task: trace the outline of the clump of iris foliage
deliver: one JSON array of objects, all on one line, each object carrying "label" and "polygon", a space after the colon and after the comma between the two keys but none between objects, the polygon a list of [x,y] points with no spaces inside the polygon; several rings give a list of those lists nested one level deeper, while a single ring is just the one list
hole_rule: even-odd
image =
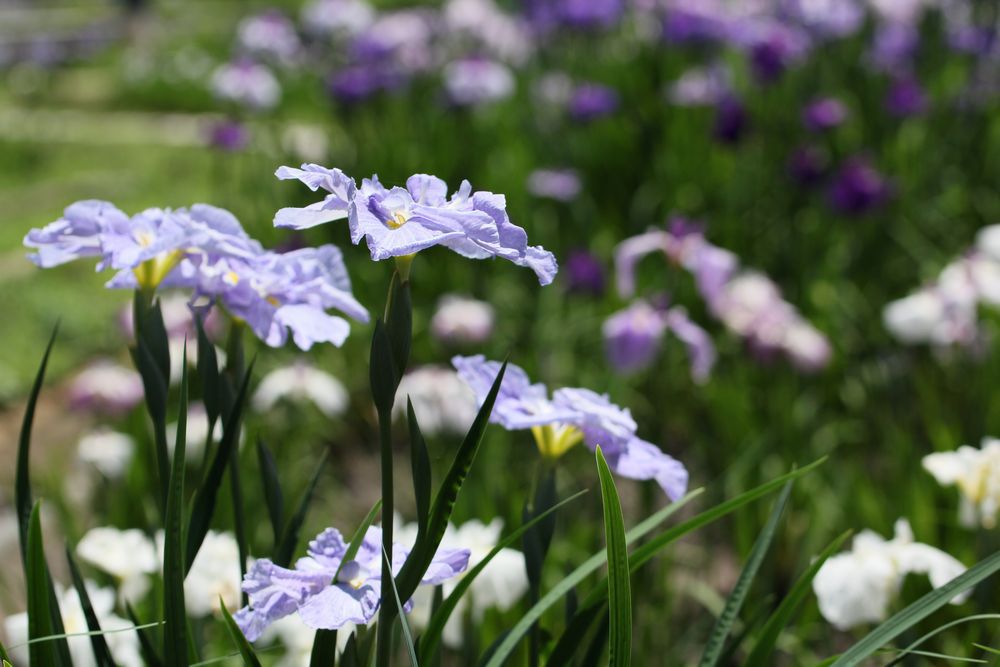
[{"label": "clump of iris foliage", "polygon": [[[125,110],[226,111],[206,132],[206,147],[161,158],[145,150],[96,148],[79,159],[118,170],[130,185],[58,196],[62,218],[27,235],[33,261],[46,270],[28,287],[67,311],[63,334],[54,333],[29,397],[18,450],[15,490],[31,665],[129,664],[118,651],[125,635],[144,664],[856,664],[875,656],[885,661],[990,656],[995,643],[995,247],[985,240],[998,214],[994,10],[988,3],[765,3],[754,12],[697,2],[466,3],[462,9],[368,7],[364,2],[311,2],[243,18],[234,49],[213,72],[163,74],[201,41],[219,40],[185,23],[185,37],[145,66],[134,48],[115,54],[122,66],[115,102]],[[118,416],[140,443],[126,475],[93,493],[86,511],[59,497],[44,460],[28,464],[50,351],[108,349],[107,322],[81,329],[75,313],[117,298],[98,293],[72,260],[91,258],[105,274],[112,295],[132,295],[128,353],[142,390]],[[335,369],[352,409],[253,414],[250,404],[263,373],[309,351],[318,368]],[[148,591],[127,596],[124,579],[85,554],[83,525],[114,525],[139,530],[152,548]],[[410,379],[426,361],[449,362],[474,396],[473,414],[456,437],[426,427],[444,419],[408,396]],[[210,584],[198,566],[220,530],[234,539],[241,591],[195,614],[191,584]],[[483,296],[496,316],[495,335],[447,338],[430,316],[443,291]],[[488,562],[517,547],[523,554],[524,592],[507,608],[470,613]],[[14,141],[0,158],[15,185],[42,178],[48,162]],[[456,540],[449,524],[501,517],[507,522],[483,554]],[[196,324],[189,343],[173,344],[166,304],[170,294],[187,302]],[[293,663],[285,623],[307,628],[309,643]],[[43,530],[41,507],[57,507],[63,530]],[[116,195],[133,187],[139,171],[155,172],[145,194]],[[282,135],[283,127],[304,119],[328,131]],[[115,585],[120,597],[99,601],[91,576]],[[17,350],[42,353],[40,337],[20,335]],[[67,599],[80,604],[80,627],[67,627]],[[193,443],[187,422],[205,419],[207,432]],[[58,314],[47,312],[31,321],[34,332]],[[181,174],[173,159],[188,160],[196,176]],[[933,590],[903,576],[927,573]]]}]

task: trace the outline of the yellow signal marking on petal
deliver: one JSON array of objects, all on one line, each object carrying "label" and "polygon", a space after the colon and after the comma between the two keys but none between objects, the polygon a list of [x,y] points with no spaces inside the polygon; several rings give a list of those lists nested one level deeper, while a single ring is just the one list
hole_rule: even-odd
[{"label": "yellow signal marking on petal", "polygon": [[223,278],[226,283],[232,286],[238,285],[240,279],[238,274],[234,271],[230,270],[225,273]]},{"label": "yellow signal marking on petal", "polygon": [[408,220],[408,215],[402,211],[395,211],[386,223],[390,229],[397,229],[404,225]]}]

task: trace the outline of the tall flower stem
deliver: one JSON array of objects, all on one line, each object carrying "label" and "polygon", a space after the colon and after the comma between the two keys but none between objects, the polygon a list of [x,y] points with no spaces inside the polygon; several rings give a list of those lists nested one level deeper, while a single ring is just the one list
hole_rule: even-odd
[{"label": "tall flower stem", "polygon": [[[377,326],[373,342],[371,365],[373,395],[378,413],[382,485],[382,552],[391,556],[393,550],[394,491],[391,422],[395,393],[408,361],[412,328],[412,307],[410,295],[409,272],[412,256],[399,260],[388,289],[384,330]],[[380,612],[377,633],[377,667],[389,667],[391,655],[391,629],[398,610],[393,596],[391,583],[392,571],[391,563],[383,559],[382,566]]]},{"label": "tall flower stem", "polygon": [[[529,583],[529,597],[532,605],[540,599],[541,584],[543,566],[555,528],[555,514],[541,521],[525,533],[522,538],[526,569]],[[556,503],[556,471],[554,459],[544,456],[538,462],[532,480],[530,493],[523,511],[522,521],[527,523]],[[539,663],[541,640],[536,623],[529,633],[529,666],[536,667]]]}]

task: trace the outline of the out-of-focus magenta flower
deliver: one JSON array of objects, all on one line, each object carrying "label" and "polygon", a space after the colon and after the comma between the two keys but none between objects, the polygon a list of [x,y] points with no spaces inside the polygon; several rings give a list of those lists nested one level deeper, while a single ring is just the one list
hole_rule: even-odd
[{"label": "out-of-focus magenta flower", "polygon": [[707,333],[690,319],[683,307],[659,308],[644,300],[640,300],[607,318],[602,328],[606,356],[613,369],[620,373],[632,373],[649,368],[659,353],[665,333],[670,331],[686,346],[691,360],[691,375],[694,382],[701,383],[707,380],[716,359],[715,347]]},{"label": "out-of-focus magenta flower", "polygon": [[809,38],[803,31],[780,22],[750,22],[741,32],[746,34],[737,34],[737,40],[749,42],[749,54],[752,70],[757,80],[766,83],[775,81],[794,63],[804,57],[810,46]]},{"label": "out-of-focus magenta flower", "polygon": [[216,69],[211,78],[211,90],[220,99],[250,110],[259,111],[271,109],[277,105],[281,98],[281,86],[268,68],[245,59],[222,65]]},{"label": "out-of-focus magenta flower", "polygon": [[848,109],[841,100],[833,97],[824,97],[812,101],[805,106],[802,112],[802,122],[810,132],[822,132],[839,126],[848,118]]},{"label": "out-of-focus magenta flower", "polygon": [[625,10],[625,2],[621,0],[526,0],[525,11],[527,17],[537,31],[543,32],[560,27],[583,29],[605,29],[617,24]]},{"label": "out-of-focus magenta flower", "polygon": [[386,92],[395,90],[402,86],[406,78],[392,66],[384,63],[375,62],[350,65],[331,74],[326,81],[327,89],[332,97],[338,101],[347,104],[362,102],[382,92]]},{"label": "out-of-focus magenta flower", "polygon": [[909,68],[918,49],[920,36],[917,26],[903,23],[889,23],[883,25],[876,31],[870,50],[869,56],[873,64],[879,69],[886,72],[892,72]]},{"label": "out-of-focus magenta flower", "polygon": [[593,83],[585,83],[576,87],[569,101],[568,110],[571,117],[576,121],[587,122],[607,116],[615,112],[619,105],[619,95],[614,89],[604,85]]},{"label": "out-of-focus magenta flower", "polygon": [[436,340],[449,344],[480,344],[489,339],[494,330],[495,316],[493,307],[486,302],[453,294],[443,296],[439,301],[437,308],[431,319],[430,330]]},{"label": "out-of-focus magenta flower", "polygon": [[730,18],[717,2],[702,2],[687,0],[674,0],[668,3],[663,18],[662,38],[669,43],[701,45],[723,42],[730,34]]},{"label": "out-of-focus magenta flower", "polygon": [[713,129],[713,135],[719,141],[725,144],[737,144],[744,136],[748,128],[749,120],[747,111],[741,100],[734,95],[730,94],[723,97],[717,104]]},{"label": "out-of-focus magenta flower", "polygon": [[143,400],[144,393],[142,379],[136,372],[109,360],[100,360],[91,364],[71,381],[68,392],[70,405],[75,409],[90,411],[105,415],[119,417],[128,412]]},{"label": "out-of-focus magenta flower", "polygon": [[821,149],[811,145],[804,145],[795,149],[789,157],[787,166],[788,172],[792,179],[804,186],[814,186],[822,180],[828,167],[828,160],[826,155]]},{"label": "out-of-focus magenta flower", "polygon": [[570,169],[536,169],[529,174],[526,185],[529,192],[538,197],[547,198],[565,202],[574,200],[579,194],[581,190],[581,183],[577,171]]},{"label": "out-of-focus magenta flower", "polygon": [[864,214],[888,200],[891,194],[891,186],[884,176],[877,171],[866,158],[856,157],[848,160],[841,166],[830,186],[829,195],[831,205],[840,212],[848,214]]},{"label": "out-of-focus magenta flower", "polygon": [[480,58],[466,58],[454,61],[445,66],[443,72],[445,90],[449,101],[458,106],[477,106],[499,101],[511,96],[515,89],[515,79],[509,68],[502,64],[491,60]]},{"label": "out-of-focus magenta flower", "polygon": [[227,152],[235,152],[243,150],[249,144],[249,132],[245,125],[236,121],[226,120],[213,123],[208,132],[208,140],[211,146]]},{"label": "out-of-focus magenta flower", "polygon": [[567,290],[572,293],[587,294],[598,297],[604,293],[606,280],[604,266],[598,258],[586,250],[576,250],[571,252],[565,263],[564,270],[567,277]]},{"label": "out-of-focus magenta flower", "polygon": [[928,103],[927,97],[919,82],[913,77],[902,77],[894,80],[891,84],[885,100],[885,106],[889,113],[898,118],[903,118],[921,114],[926,110]]}]

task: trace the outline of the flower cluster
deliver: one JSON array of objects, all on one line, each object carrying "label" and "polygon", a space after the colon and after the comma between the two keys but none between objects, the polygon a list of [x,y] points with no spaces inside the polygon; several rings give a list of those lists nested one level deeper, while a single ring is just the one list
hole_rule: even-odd
[{"label": "flower cluster", "polygon": [[[624,297],[632,296],[636,290],[635,279],[639,261],[646,255],[657,252],[663,253],[670,261],[691,273],[710,313],[741,338],[759,355],[781,352],[803,371],[823,368],[831,357],[831,347],[826,338],[797,312],[794,306],[783,299],[779,288],[765,275],[756,271],[741,269],[738,258],[732,253],[710,243],[699,228],[681,220],[674,220],[669,230],[653,230],[624,241],[617,247],[615,258],[619,293]],[[705,349],[701,334],[693,331],[688,332],[689,345],[697,345]],[[708,352],[701,351],[700,359],[709,359]],[[703,361],[702,368],[711,365]]]},{"label": "flower cluster", "polygon": [[[593,450],[600,445],[612,471],[624,477],[641,480],[654,479],[672,500],[683,496],[687,487],[688,473],[682,464],[635,434],[638,428],[629,411],[612,403],[608,397],[583,388],[560,388],[551,397],[543,384],[532,384],[524,370],[509,363],[489,420],[509,430],[531,429],[541,453],[545,458],[556,459],[581,441]],[[451,360],[460,376],[474,391],[480,403],[484,401],[501,367],[499,362],[486,360],[482,355],[468,357],[456,356]]]},{"label": "flower cluster", "polygon": [[[257,560],[246,574],[242,588],[249,598],[249,605],[239,610],[234,617],[249,641],[257,641],[271,623],[295,613],[307,627],[318,629],[337,629],[347,624],[364,625],[373,620],[379,608],[381,592],[382,530],[373,526],[368,529],[354,559],[345,561],[348,545],[336,529],[328,528],[311,541],[306,556],[298,560],[293,569],[280,567],[268,559]],[[469,550],[441,548],[435,555],[421,583],[437,585],[455,576],[467,568],[470,555]],[[409,554],[409,549],[396,542],[392,555],[392,574],[397,575]]]},{"label": "flower cluster", "polygon": [[364,238],[374,261],[407,256],[436,245],[442,245],[467,258],[482,259],[498,257],[533,270],[542,285],[550,284],[558,270],[555,257],[541,246],[528,246],[526,230],[511,222],[507,214],[505,196],[489,192],[473,191],[468,181],[463,181],[458,191],[448,197],[448,185],[438,177],[422,174],[411,175],[404,187],[385,188],[376,177],[363,180],[360,187],[339,169],[331,169],[313,164],[303,164],[301,170],[282,166],[275,174],[280,179],[298,179],[314,191],[321,189],[328,193],[323,200],[302,208],[282,208],[275,216],[275,226],[303,229],[347,217],[352,243],[359,244]]},{"label": "flower cluster", "polygon": [[326,313],[332,307],[359,321],[368,321],[367,310],[351,295],[351,285],[340,251],[332,245],[281,253],[264,250],[258,242],[250,238],[230,212],[200,203],[188,209],[149,209],[130,217],[106,201],[81,201],[67,208],[63,218],[27,234],[24,244],[38,251],[29,257],[43,269],[84,257],[99,257],[98,269],[117,270],[108,287],[151,290],[161,286],[191,289],[191,303],[220,302],[232,315],[246,322],[258,337],[272,347],[283,346],[290,335],[300,348],[309,349],[315,342],[342,344],[350,329],[346,319]]},{"label": "flower cluster", "polygon": [[886,327],[894,337],[906,344],[929,344],[937,346],[971,346],[980,341],[981,337],[977,311],[980,304],[992,306],[1000,305],[1000,225],[991,225],[981,229],[977,235],[975,245],[962,256],[948,264],[941,272],[936,281],[903,298],[889,304],[884,308],[883,319]]},{"label": "flower cluster", "polygon": [[[888,541],[872,531],[863,531],[854,538],[851,551],[830,557],[821,567],[813,580],[813,588],[818,600],[820,611],[825,619],[839,629],[845,630],[862,624],[882,621],[887,617],[890,603],[898,593],[907,574],[927,574],[933,587],[937,589],[964,572],[966,567],[953,557],[932,546],[916,542],[908,521],[901,519],[896,522],[894,539]],[[952,604],[959,604],[969,596],[967,591],[952,599]]]}]

